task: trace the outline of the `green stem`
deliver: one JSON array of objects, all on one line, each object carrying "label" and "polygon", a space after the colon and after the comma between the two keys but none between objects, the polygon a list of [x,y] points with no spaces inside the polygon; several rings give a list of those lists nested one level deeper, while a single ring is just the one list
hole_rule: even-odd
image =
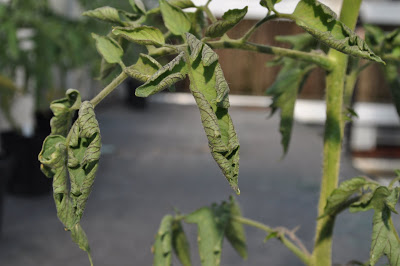
[{"label": "green stem", "polygon": [[[342,114],[345,73],[348,60],[348,56],[334,49],[330,49],[328,55],[331,61],[335,62],[333,68],[327,73],[326,80],[326,119],[324,139],[323,164],[323,173],[321,183],[320,196],[318,208],[318,217],[323,215],[327,199],[332,192],[338,185],[338,179],[342,144],[343,130]],[[330,266],[332,262],[331,254],[332,246],[332,236],[335,219],[335,216],[327,216],[317,220],[315,244],[312,256],[312,265],[319,265]],[[344,0],[340,17],[340,20],[350,28],[354,29],[357,19],[359,10],[362,0]]]},{"label": "green stem", "polygon": [[119,85],[128,77],[126,73],[125,75],[125,72],[123,72],[118,76],[107,86],[97,95],[90,101],[94,108],[98,104]]},{"label": "green stem", "polygon": [[[307,265],[310,265],[310,255],[306,250],[302,250],[292,242],[286,238],[284,234],[283,233],[279,234],[278,234],[277,238],[292,252],[304,263]],[[268,233],[268,234],[277,232],[277,230],[273,229],[270,227],[266,225],[256,221],[246,218],[239,216],[233,216],[232,219],[240,223],[257,228]]]},{"label": "green stem", "polygon": [[247,42],[244,43],[239,40],[231,40],[227,41],[213,41],[206,43],[214,49],[236,49],[262,53],[278,55],[306,61],[314,63],[319,66],[327,70],[331,69],[333,65],[332,60],[326,56],[317,53],[309,52],[305,52],[289,49],[271,46],[258,44]]},{"label": "green stem", "polygon": [[349,72],[346,76],[345,78],[344,93],[344,106],[347,107],[351,107],[352,103],[352,99],[354,92],[355,85],[359,74],[359,68],[358,66],[359,62],[359,58],[353,58],[349,59],[349,68],[350,68]]},{"label": "green stem", "polygon": [[240,41],[245,42],[249,39],[256,30],[263,24],[269,21],[270,20],[274,19],[278,16],[274,15],[267,15],[267,16],[259,21],[251,28],[249,30],[240,40]]},{"label": "green stem", "polygon": [[209,1],[205,6],[202,7],[203,11],[207,14],[207,16],[210,20],[213,23],[217,21],[216,17],[214,16],[209,8],[208,3],[209,5]]}]

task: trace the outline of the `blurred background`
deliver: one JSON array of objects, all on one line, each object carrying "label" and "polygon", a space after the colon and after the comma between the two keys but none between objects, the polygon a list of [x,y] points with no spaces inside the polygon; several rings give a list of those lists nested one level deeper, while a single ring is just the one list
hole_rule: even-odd
[{"label": "blurred background", "polygon": [[[107,5],[126,10],[131,8],[128,0],[0,0],[0,265],[88,265],[87,256],[72,241],[57,218],[51,192],[51,182],[40,171],[37,157],[43,140],[50,132],[50,102],[63,97],[67,88],[79,89],[84,99],[91,99],[118,73],[113,71],[105,80],[98,80],[101,61],[90,33],[107,34],[110,28],[108,24],[80,16],[83,11]],[[139,84],[131,79],[124,84],[96,109],[102,135],[102,156],[94,188],[81,223],[90,241],[95,265],[152,265],[152,257],[150,248],[162,217],[177,208],[186,214],[201,206],[225,200],[233,193],[209,153],[207,140],[201,125],[199,113],[189,92],[187,79],[177,84],[171,93],[169,90],[146,99],[135,98],[134,91]],[[241,144],[241,165],[239,183],[242,193],[238,200],[246,216],[273,226],[300,227],[298,233],[308,248],[312,247],[321,168],[322,135],[325,116],[324,95],[324,71],[315,69],[308,79],[296,104],[294,128],[289,153],[281,161],[282,149],[280,145],[279,122],[277,115],[269,118],[271,98],[265,96],[266,89],[272,85],[279,71],[279,66],[267,67],[266,62],[273,60],[272,56],[234,50],[218,50],[220,61],[230,88],[231,113]],[[400,168],[400,130],[398,116],[392,102],[389,85],[380,66],[374,63],[362,72],[353,96],[354,110],[358,113],[346,135],[341,174],[341,181],[362,174],[386,184],[395,176],[394,169]],[[339,265],[354,259],[364,261],[368,259],[371,228],[371,213],[353,214],[345,213],[339,216],[335,231],[334,258]],[[248,229],[249,260],[243,261],[225,242],[221,265],[266,265],[301,265],[294,256],[275,240],[263,244],[264,234],[252,229]],[[363,23],[376,25],[389,32],[400,26],[400,1],[363,0],[357,31],[360,36],[364,36]],[[213,0],[209,8],[220,18],[227,9],[250,7],[244,20],[227,34],[233,38],[241,36],[257,21],[265,16],[265,9],[260,8],[258,0],[237,0],[233,1]],[[249,41],[258,43],[285,46],[275,40],[276,35],[290,35],[303,32],[292,22],[280,20],[264,24]],[[127,65],[136,62],[139,53],[145,51],[141,46],[132,45],[126,48],[125,59]],[[196,249],[196,228],[184,227],[190,237],[194,265],[200,265]],[[277,5],[277,10],[284,13],[293,12],[298,0],[284,0]],[[338,13],[341,7],[341,0],[321,0]],[[148,9],[157,6],[159,1],[147,0],[145,4]],[[195,4],[203,4],[207,1],[197,0]]]}]

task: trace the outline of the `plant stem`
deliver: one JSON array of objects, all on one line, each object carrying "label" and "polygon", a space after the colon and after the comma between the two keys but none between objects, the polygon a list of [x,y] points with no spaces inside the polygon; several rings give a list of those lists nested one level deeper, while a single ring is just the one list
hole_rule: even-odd
[{"label": "plant stem", "polygon": [[[287,239],[283,233],[278,233],[278,234],[277,238],[292,252],[303,262],[307,265],[310,265],[310,254],[306,251],[301,250],[299,247],[297,247],[294,243]],[[243,224],[257,228],[266,232],[269,234],[279,232],[279,231],[259,222],[246,218],[239,216],[233,216],[232,219]]]},{"label": "plant stem", "polygon": [[93,105],[93,107],[97,106],[98,102],[99,103],[119,85],[128,77],[125,73],[125,72],[122,71],[120,75],[118,76],[107,86],[97,95],[90,101]]},{"label": "plant stem", "polygon": [[[324,158],[323,165],[323,171],[318,209],[318,218],[323,214],[327,199],[334,189],[337,188],[338,181],[343,131],[342,113],[345,73],[348,60],[348,56],[334,49],[330,49],[328,55],[331,60],[335,62],[333,68],[327,73],[326,80],[326,119],[324,139],[324,149],[323,154]],[[315,244],[312,256],[312,265],[319,265],[330,266],[332,262],[331,254],[332,246],[332,236],[335,219],[335,216],[327,216],[317,220]],[[362,0],[344,0],[340,17],[340,20],[350,28],[354,29],[357,19],[359,10]]]},{"label": "plant stem", "polygon": [[206,43],[211,47],[215,49],[235,49],[251,51],[261,53],[271,54],[280,56],[284,56],[292,58],[306,61],[314,63],[323,68],[327,70],[331,69],[333,65],[331,60],[326,56],[317,53],[309,52],[305,52],[289,49],[271,46],[252,43],[250,42],[244,42],[244,43],[239,40],[231,40],[227,41],[213,41]]},{"label": "plant stem", "polygon": [[207,14],[207,16],[210,20],[213,23],[217,21],[216,17],[214,16],[209,8],[209,6],[208,6],[210,2],[209,2],[204,6],[202,7],[203,11]]},{"label": "plant stem", "polygon": [[259,21],[251,28],[249,30],[240,40],[240,41],[245,42],[249,39],[252,35],[260,26],[268,21],[276,18],[278,16],[274,15],[267,15],[267,16]]}]

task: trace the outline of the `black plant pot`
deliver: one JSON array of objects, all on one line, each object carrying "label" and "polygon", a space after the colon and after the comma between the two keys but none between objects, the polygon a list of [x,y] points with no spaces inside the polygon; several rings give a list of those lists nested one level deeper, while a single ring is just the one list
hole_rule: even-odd
[{"label": "black plant pot", "polygon": [[12,170],[11,177],[6,186],[8,192],[15,195],[28,196],[33,196],[46,194],[50,192],[52,180],[48,179],[40,170],[40,164],[38,160],[38,155],[41,149],[43,141],[50,133],[50,127],[51,111],[35,113],[36,121],[35,135],[31,137],[26,137],[21,135],[14,131],[1,133],[2,143],[2,148],[6,155],[14,158],[15,164]]},{"label": "black plant pot", "polygon": [[5,188],[8,181],[10,177],[11,171],[13,169],[14,165],[13,161],[14,161],[12,157],[6,156],[4,154],[0,154],[0,205],[0,234],[2,230],[3,213],[4,205],[4,200]]}]

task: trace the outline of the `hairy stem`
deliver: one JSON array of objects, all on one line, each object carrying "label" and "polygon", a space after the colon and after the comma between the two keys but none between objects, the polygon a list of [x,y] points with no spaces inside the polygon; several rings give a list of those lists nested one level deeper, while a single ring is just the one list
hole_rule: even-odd
[{"label": "hairy stem", "polygon": [[206,44],[215,49],[236,49],[275,55],[288,57],[292,58],[306,61],[314,63],[319,66],[327,70],[331,69],[333,65],[331,60],[326,56],[317,53],[309,52],[305,52],[289,49],[271,46],[252,43],[250,42],[244,42],[244,43],[239,40],[231,40],[227,41],[211,41]]},{"label": "hairy stem", "polygon": [[[278,233],[278,234],[277,238],[292,252],[304,263],[307,265],[310,265],[310,255],[307,250],[302,250],[296,245],[293,242],[286,238],[284,233]],[[259,222],[246,218],[239,216],[233,216],[232,219],[243,224],[257,228],[268,233],[268,234],[273,233],[279,232],[281,230],[277,230]],[[297,242],[301,243],[301,241],[296,238],[295,237],[296,241]],[[304,249],[304,245],[301,244],[301,247]]]},{"label": "hairy stem", "polygon": [[97,95],[90,101],[93,104],[94,108],[98,104],[108,95],[115,89],[128,77],[125,73],[126,72],[120,72],[122,73],[118,76],[107,86]]},{"label": "hairy stem", "polygon": [[[331,48],[327,56],[335,62],[333,68],[327,73],[326,82],[326,102],[327,106],[326,113],[326,119],[324,139],[323,164],[323,171],[318,209],[318,218],[323,214],[327,199],[332,192],[338,185],[338,181],[343,132],[342,111],[345,74],[348,60],[348,56]],[[319,265],[330,266],[332,262],[332,238],[335,216],[327,216],[317,220],[315,244],[312,256],[312,265]],[[350,28],[354,29],[357,19],[360,5],[362,0],[344,0],[340,17],[340,20]]]}]

